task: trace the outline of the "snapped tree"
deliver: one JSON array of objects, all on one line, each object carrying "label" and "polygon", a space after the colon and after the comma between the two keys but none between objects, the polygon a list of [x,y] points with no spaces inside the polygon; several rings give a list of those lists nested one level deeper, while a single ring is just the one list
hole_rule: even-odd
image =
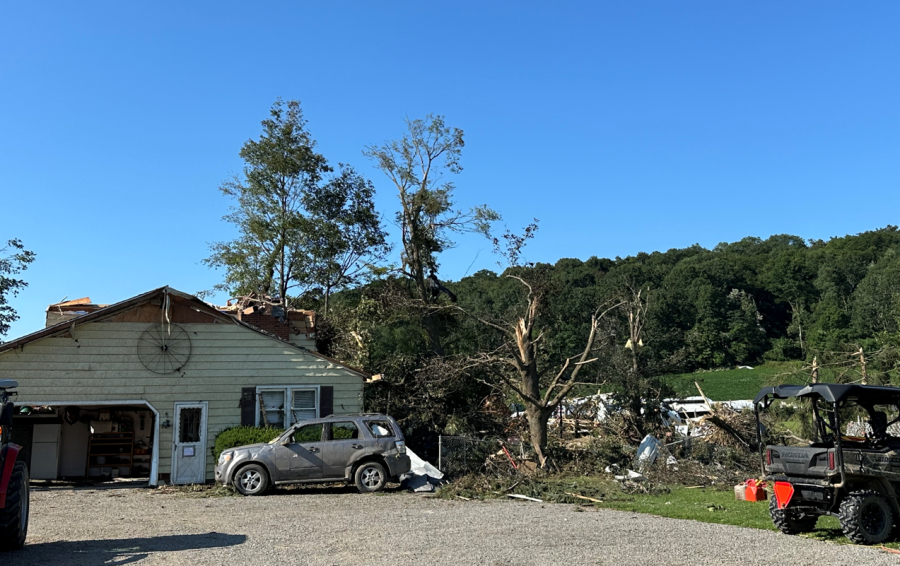
[{"label": "snapped tree", "polygon": [[367,146],[363,153],[375,162],[396,187],[401,207],[396,216],[396,221],[401,231],[401,272],[414,282],[417,297],[423,305],[421,320],[434,354],[443,356],[444,350],[437,322],[430,307],[438,301],[440,285],[436,275],[439,265],[436,256],[454,245],[452,233],[475,232],[487,235],[492,222],[499,218],[498,214],[486,206],[477,206],[466,210],[454,207],[453,197],[454,183],[443,180],[443,172],[457,174],[462,171],[460,159],[464,142],[462,129],[446,127],[443,116],[430,114],[424,119],[406,120],[407,132],[401,139],[387,142],[382,146]]},{"label": "snapped tree", "polygon": [[[584,346],[579,353],[563,358],[543,352],[546,341],[546,332],[553,321],[542,321],[542,312],[547,296],[547,286],[535,276],[531,282],[523,276],[508,272],[506,277],[517,281],[521,284],[523,292],[516,315],[504,321],[493,320],[468,311],[464,311],[482,325],[499,333],[500,345],[489,352],[481,352],[473,357],[473,363],[491,367],[491,374],[500,380],[499,384],[512,390],[524,406],[531,444],[542,468],[546,463],[545,449],[547,445],[548,420],[566,397],[579,382],[579,376],[584,368],[599,360],[595,353],[602,342],[603,335],[600,325],[605,316],[623,304],[603,304],[592,313]],[[522,274],[534,274],[533,268],[523,267],[522,248],[537,230],[537,219],[520,236],[507,232],[500,238],[493,238],[495,250],[506,258],[511,267]]]},{"label": "snapped tree", "polygon": [[7,240],[6,245],[0,249],[0,336],[5,335],[8,331],[11,323],[19,319],[16,312],[8,303],[9,298],[16,295],[28,285],[24,280],[13,277],[24,271],[35,258],[35,253],[25,250],[21,240],[17,239]]}]

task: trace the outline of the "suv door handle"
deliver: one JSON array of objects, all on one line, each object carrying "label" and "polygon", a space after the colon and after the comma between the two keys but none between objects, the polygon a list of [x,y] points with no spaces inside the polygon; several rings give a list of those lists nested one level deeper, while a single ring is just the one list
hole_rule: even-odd
[{"label": "suv door handle", "polygon": [[319,452],[319,448],[314,447],[310,447],[309,449],[308,447],[308,451],[312,453],[316,453]]},{"label": "suv door handle", "polygon": [[359,444],[354,444],[350,446],[355,449],[362,449],[363,447],[363,445]]}]

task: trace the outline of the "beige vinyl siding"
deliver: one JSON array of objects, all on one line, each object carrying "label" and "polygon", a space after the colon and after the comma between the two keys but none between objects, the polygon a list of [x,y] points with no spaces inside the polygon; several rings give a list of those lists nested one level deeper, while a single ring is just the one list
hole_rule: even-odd
[{"label": "beige vinyl siding", "polygon": [[[180,372],[163,375],[152,373],[142,365],[137,355],[138,337],[151,325],[147,323],[112,322],[93,322],[74,328],[75,339],[68,337],[45,338],[0,355],[0,379],[15,379],[20,383],[17,403],[40,402],[85,402],[103,400],[147,400],[160,414],[160,419],[174,421],[174,402],[208,401],[209,405],[207,441],[210,448],[219,430],[240,424],[240,400],[242,387],[289,385],[293,386],[314,385],[332,386],[334,390],[333,410],[335,414],[361,412],[363,378],[352,370],[235,324],[179,324],[188,334],[192,343],[191,356]],[[170,473],[172,428],[161,428],[159,443],[159,473]],[[211,450],[207,450],[207,478],[212,479],[213,465]]]}]

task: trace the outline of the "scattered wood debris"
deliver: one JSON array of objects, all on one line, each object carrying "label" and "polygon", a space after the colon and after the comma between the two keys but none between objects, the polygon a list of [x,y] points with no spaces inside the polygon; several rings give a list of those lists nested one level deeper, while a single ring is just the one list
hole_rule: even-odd
[{"label": "scattered wood debris", "polygon": [[526,496],[525,495],[517,494],[508,494],[507,497],[526,500],[541,503],[543,503],[543,500]]},{"label": "scattered wood debris", "polygon": [[574,493],[569,492],[565,492],[565,494],[573,497],[578,499],[590,501],[596,503],[603,503],[603,500],[598,499],[581,495]]}]

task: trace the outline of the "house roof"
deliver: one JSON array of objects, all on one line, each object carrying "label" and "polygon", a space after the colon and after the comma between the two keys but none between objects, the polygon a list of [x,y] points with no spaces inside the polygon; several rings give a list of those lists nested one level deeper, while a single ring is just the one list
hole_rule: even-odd
[{"label": "house roof", "polygon": [[368,373],[343,363],[330,357],[283,340],[239,319],[228,313],[220,311],[195,296],[177,290],[167,285],[111,305],[106,305],[98,309],[61,322],[7,342],[0,343],[0,353],[24,346],[29,343],[45,338],[62,334],[71,330],[76,326],[105,319],[148,302],[159,296],[171,295],[193,303],[192,308],[217,318],[246,328],[283,344],[340,366],[357,374],[364,379],[370,377]]}]

